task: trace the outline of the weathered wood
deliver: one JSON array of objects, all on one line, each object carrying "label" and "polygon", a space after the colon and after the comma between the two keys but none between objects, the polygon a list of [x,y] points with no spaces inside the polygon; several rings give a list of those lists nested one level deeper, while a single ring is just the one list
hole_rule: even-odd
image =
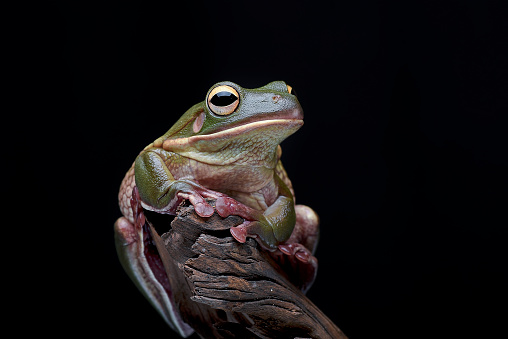
[{"label": "weathered wood", "polygon": [[269,254],[261,250],[252,238],[242,245],[230,236],[229,228],[242,222],[241,218],[233,216],[224,219],[216,214],[209,218],[201,218],[195,214],[192,205],[185,205],[179,208],[177,216],[171,224],[171,230],[159,237],[153,229],[157,245],[175,293],[175,300],[184,320],[203,338],[347,338],[299,289],[290,283],[289,279]]}]

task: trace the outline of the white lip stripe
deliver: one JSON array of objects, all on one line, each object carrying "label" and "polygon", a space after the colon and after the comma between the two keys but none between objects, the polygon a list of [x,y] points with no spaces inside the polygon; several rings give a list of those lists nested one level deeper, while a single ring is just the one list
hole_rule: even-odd
[{"label": "white lip stripe", "polygon": [[164,141],[163,146],[164,149],[168,150],[168,148],[181,146],[186,145],[195,141],[204,140],[214,140],[222,138],[232,134],[240,134],[250,130],[266,126],[291,123],[298,124],[303,124],[303,120],[299,119],[274,119],[270,120],[266,120],[258,121],[239,126],[233,128],[218,132],[210,134],[204,135],[199,135],[190,137],[175,139],[168,139]]}]

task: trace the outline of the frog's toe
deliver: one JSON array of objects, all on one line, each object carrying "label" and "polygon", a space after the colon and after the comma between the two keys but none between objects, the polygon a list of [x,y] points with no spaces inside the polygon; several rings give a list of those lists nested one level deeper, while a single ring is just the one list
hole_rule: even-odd
[{"label": "frog's toe", "polygon": [[197,214],[202,217],[210,217],[212,214],[213,216],[214,211],[213,207],[209,205],[209,204],[205,202],[206,203],[197,203],[194,207]]},{"label": "frog's toe", "polygon": [[311,256],[311,255],[308,251],[304,250],[300,250],[295,253],[295,257],[299,260],[305,263],[307,263],[309,260]]},{"label": "frog's toe", "polygon": [[234,199],[225,196],[221,197],[220,197],[216,200],[215,207],[219,215],[224,218],[231,215],[235,213],[236,207],[236,202]]},{"label": "frog's toe", "polygon": [[294,255],[296,252],[297,247],[295,246],[299,244],[292,243],[288,243],[290,244],[279,244],[278,247],[281,252],[287,255]]},{"label": "frog's toe", "polygon": [[298,243],[291,243],[287,244],[279,244],[278,247],[281,252],[287,255],[292,256],[304,263],[308,263],[313,257],[312,254],[309,249],[308,249],[304,246]]},{"label": "frog's toe", "polygon": [[217,199],[215,203],[215,207],[219,215],[224,218],[231,215],[236,215],[250,221],[257,220],[262,216],[262,211],[255,210],[232,198],[224,195]]},{"label": "frog's toe", "polygon": [[270,226],[265,225],[257,221],[246,221],[241,224],[237,226],[230,228],[230,232],[237,241],[244,243],[247,237],[255,238],[259,244],[266,250],[273,251],[277,249],[277,241]]},{"label": "frog's toe", "polygon": [[230,228],[230,232],[235,239],[239,242],[241,243],[245,243],[246,242],[247,234],[248,236],[246,226],[251,222],[246,221],[245,222],[238,226],[232,227]]},{"label": "frog's toe", "polygon": [[305,293],[312,285],[317,274],[318,264],[317,258],[313,256],[310,250],[301,244],[297,243],[285,243],[277,245],[280,252],[277,251],[272,254],[281,266],[288,274],[292,282],[297,286]]},{"label": "frog's toe", "polygon": [[194,206],[195,212],[201,217],[209,217],[214,214],[214,209],[211,205],[206,202],[204,198],[200,195],[195,193],[182,193],[182,192],[178,195],[184,199],[188,199],[190,203]]}]

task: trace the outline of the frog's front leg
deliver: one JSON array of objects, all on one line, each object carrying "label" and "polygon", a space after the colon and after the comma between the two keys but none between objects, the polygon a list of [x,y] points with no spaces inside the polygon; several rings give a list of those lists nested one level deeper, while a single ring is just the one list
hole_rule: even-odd
[{"label": "frog's front leg", "polygon": [[275,202],[264,211],[255,210],[227,196],[221,197],[216,201],[216,211],[223,217],[231,215],[238,215],[246,219],[241,225],[231,228],[232,235],[240,242],[245,242],[247,237],[255,237],[263,247],[272,251],[279,249],[285,254],[294,256],[303,262],[307,262],[311,259],[317,245],[318,233],[318,217],[311,208],[301,205],[294,205],[292,194],[289,187],[275,174],[279,195]]},{"label": "frog's front leg", "polygon": [[317,247],[319,236],[319,219],[317,215],[310,207],[303,205],[295,205],[296,221],[296,225],[289,239],[285,243],[278,246],[279,250],[288,255],[293,255],[302,262],[306,262],[310,260],[316,260],[313,256]]},{"label": "frog's front leg", "polygon": [[240,242],[245,242],[247,237],[256,238],[262,247],[271,251],[276,250],[279,244],[289,239],[296,223],[296,217],[294,203],[291,192],[285,184],[275,175],[279,189],[279,195],[274,203],[264,211],[253,209],[239,202],[232,198],[226,196],[218,198],[215,206],[219,215],[226,217],[230,215],[238,215],[246,220],[240,225],[230,229],[232,235]]},{"label": "frog's front leg", "polygon": [[166,165],[166,154],[159,149],[154,148],[153,150],[148,149],[137,157],[134,167],[135,173],[135,183],[139,190],[139,194],[144,208],[161,213],[175,214],[176,209],[183,199],[188,199],[194,207],[197,214],[202,217],[210,217],[214,212],[214,208],[204,200],[210,198],[217,199],[224,196],[224,194],[210,190],[189,179],[182,179],[176,180]]},{"label": "frog's front leg", "polygon": [[317,275],[318,261],[314,255],[319,238],[319,219],[316,213],[310,207],[302,205],[295,205],[296,219],[296,225],[289,239],[278,247],[281,252],[277,251],[271,254],[286,271],[295,285],[299,287],[304,293],[311,287]]},{"label": "frog's front leg", "polygon": [[280,195],[276,201],[264,212],[253,209],[229,197],[221,197],[216,202],[216,211],[223,217],[230,215],[238,215],[246,219],[241,225],[231,228],[230,231],[234,238],[240,242],[245,242],[247,237],[254,237],[261,246],[269,250],[271,254],[279,263],[289,276],[295,285],[305,292],[310,288],[317,274],[318,260],[313,256],[319,237],[318,218],[315,212],[309,207],[302,205],[295,206],[290,192],[286,185],[279,180],[279,191]]}]

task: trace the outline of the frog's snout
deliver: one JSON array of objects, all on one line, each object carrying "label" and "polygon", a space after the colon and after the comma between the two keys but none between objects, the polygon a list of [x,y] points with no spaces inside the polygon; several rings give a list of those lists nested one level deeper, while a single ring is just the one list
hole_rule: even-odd
[{"label": "frog's snout", "polygon": [[281,108],[279,110],[279,115],[281,118],[288,119],[303,120],[304,117],[303,110],[300,104],[297,100],[288,97],[284,95],[276,94],[272,94],[271,99],[272,103]]},{"label": "frog's snout", "polygon": [[302,108],[298,102],[294,105],[293,106],[291,110],[290,108],[290,117],[288,118],[292,119],[303,120],[304,116],[304,113]]}]

